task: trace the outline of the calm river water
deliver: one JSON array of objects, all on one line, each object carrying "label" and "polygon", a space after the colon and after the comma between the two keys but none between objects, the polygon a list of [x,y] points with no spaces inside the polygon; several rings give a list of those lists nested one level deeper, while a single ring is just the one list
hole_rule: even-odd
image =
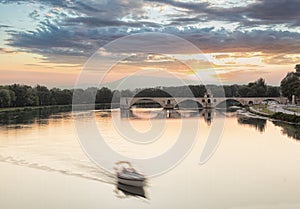
[{"label": "calm river water", "polygon": [[[243,116],[235,112],[180,112],[166,113],[159,110],[153,111],[142,109],[122,114],[119,110],[78,113],[83,121],[96,117],[97,127],[107,144],[114,150],[124,156],[135,158],[146,158],[159,155],[167,151],[176,142],[182,122],[186,120],[190,123],[198,126],[195,144],[182,161],[175,167],[162,174],[148,179],[148,184],[145,188],[147,198],[130,197],[117,192],[115,175],[98,167],[87,158],[79,143],[73,121],[72,112],[54,113],[33,112],[4,114],[0,115],[0,209],[7,209],[87,209],[137,208],[166,209],[200,209],[300,209],[300,127],[298,126]],[[120,132],[116,127],[129,122],[134,129],[141,133],[148,131],[152,127],[159,126],[163,120],[164,132],[151,143],[143,144],[133,143],[121,137]],[[199,160],[209,133],[222,130],[212,130],[213,125],[226,116],[225,122],[219,145],[213,156],[205,164],[200,164]],[[146,175],[142,165],[136,166]]]}]

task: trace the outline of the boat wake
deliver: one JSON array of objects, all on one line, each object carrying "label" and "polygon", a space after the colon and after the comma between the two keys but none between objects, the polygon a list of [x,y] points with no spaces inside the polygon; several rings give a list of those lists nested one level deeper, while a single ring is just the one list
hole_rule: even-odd
[{"label": "boat wake", "polygon": [[[101,169],[101,168],[90,166],[84,166],[84,167],[85,168],[80,170],[85,170],[85,172],[76,171],[71,169],[60,169],[52,167],[48,165],[44,165],[37,163],[29,162],[23,159],[15,159],[15,158],[11,156],[5,157],[0,155],[0,162],[14,164],[12,165],[22,166],[35,169],[43,170],[43,171],[59,173],[65,175],[77,177],[85,179],[90,180],[96,181],[109,184],[114,184],[116,183],[116,179],[114,175]],[[83,167],[83,165],[79,166]]]}]

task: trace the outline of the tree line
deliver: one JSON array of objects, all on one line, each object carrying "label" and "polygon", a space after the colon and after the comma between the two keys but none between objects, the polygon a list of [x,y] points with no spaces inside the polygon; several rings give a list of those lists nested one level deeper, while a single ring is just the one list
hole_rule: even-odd
[{"label": "tree line", "polygon": [[274,97],[280,97],[280,87],[271,86],[267,85],[264,79],[261,78],[256,81],[248,83],[247,85],[236,85],[238,84],[221,86],[215,85],[194,85],[174,87],[162,87],[142,89],[137,89],[134,91],[139,92],[134,95],[137,97],[167,97],[171,96],[176,97],[190,97],[188,96],[197,97],[204,97],[207,91],[210,91],[214,97]]},{"label": "tree line", "polygon": [[[79,104],[85,104],[94,101],[98,104],[105,103],[119,103],[121,96],[126,97],[130,97],[134,96],[139,97],[167,97],[171,96],[176,97],[185,97],[190,96],[199,97],[203,97],[209,88],[214,97],[220,97],[225,95],[227,97],[280,97],[280,89],[281,88],[267,85],[264,79],[261,78],[256,81],[249,83],[246,85],[227,85],[223,86],[211,85],[195,85],[171,87],[159,87],[142,89],[138,88],[134,90],[124,90],[120,91],[116,90],[112,90],[106,87],[98,88],[93,87],[85,89],[65,89],[55,88],[49,89],[45,86],[38,85],[34,87],[26,85],[15,84],[11,85],[0,86],[0,108],[9,107],[43,106],[56,105],[71,105],[75,101]],[[73,100],[73,96],[78,98]]]},{"label": "tree line", "polygon": [[12,85],[0,86],[0,107],[15,107],[38,106],[65,105],[71,105],[73,101],[73,94],[79,96],[83,104],[87,102],[89,97],[96,91],[96,103],[110,103],[112,98],[113,92],[109,89],[104,87],[100,89],[95,88],[81,89],[65,89],[55,88],[49,89],[45,86],[38,85],[33,87],[26,85],[14,84]]}]

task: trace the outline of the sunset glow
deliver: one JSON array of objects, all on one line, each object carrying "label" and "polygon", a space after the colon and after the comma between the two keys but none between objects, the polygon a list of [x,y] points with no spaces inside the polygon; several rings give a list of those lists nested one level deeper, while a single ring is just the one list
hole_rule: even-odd
[{"label": "sunset glow", "polygon": [[[278,85],[287,72],[292,71],[294,66],[300,61],[300,45],[299,10],[300,2],[296,0],[287,1],[257,0],[238,1],[234,0],[203,0],[199,1],[187,0],[176,1],[172,0],[163,1],[153,0],[128,0],[98,1],[90,0],[82,2],[70,0],[64,1],[44,0],[46,1],[2,0],[0,4],[0,85],[16,83],[33,85],[40,84],[52,87],[56,86],[72,88],[85,64],[88,60],[98,49],[119,38],[134,34],[149,32],[165,33],[175,35],[190,42],[199,48],[204,54],[195,54],[184,51],[179,51],[175,54],[162,56],[142,57],[138,54],[130,55],[135,61],[124,60],[117,64],[117,69],[112,70],[106,78],[106,82],[113,82],[123,78],[134,72],[152,69],[164,70],[175,74],[183,79],[193,79],[193,74],[198,75],[201,71],[213,68],[216,73],[209,76],[217,76],[224,84],[247,83],[261,77],[265,78],[267,83],[274,85]],[[182,59],[187,61],[193,69],[177,64]],[[92,72],[90,85],[97,83],[97,79]],[[103,55],[109,60],[113,54],[108,53]],[[197,56],[203,57],[198,60]]]}]

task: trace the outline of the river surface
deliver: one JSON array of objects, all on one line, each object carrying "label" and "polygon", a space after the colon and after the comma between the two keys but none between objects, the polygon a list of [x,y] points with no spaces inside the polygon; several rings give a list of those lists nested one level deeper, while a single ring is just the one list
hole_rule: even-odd
[{"label": "river surface", "polygon": [[[123,208],[184,209],[300,209],[300,126],[250,117],[233,112],[205,111],[199,113],[194,111],[170,112],[155,110],[140,109],[125,113],[118,110],[79,112],[75,116],[70,112],[35,112],[0,114],[0,209],[64,209],[68,208],[77,209],[106,209]],[[82,148],[78,139],[78,130],[74,125],[74,117],[83,121],[95,119],[98,130],[101,134],[105,143],[122,156],[134,159],[145,159],[161,155],[171,149],[176,143],[181,132],[186,131],[195,133],[195,141],[192,147],[178,163],[160,174],[149,178],[145,188],[146,198],[126,195],[117,189],[115,174],[98,166],[88,158]],[[122,135],[122,128],[129,124],[139,133],[145,133],[154,127],[163,127],[163,133],[150,142],[145,143],[142,138],[140,143],[131,141]],[[209,160],[204,163],[200,163],[200,157],[207,142],[208,137],[211,132],[222,132],[217,148]],[[134,165],[140,171],[147,176],[148,169],[142,163]],[[224,128],[214,129],[214,124],[224,121]],[[187,128],[181,129],[183,123],[191,124],[191,131]],[[195,132],[195,123],[198,127]]]}]

